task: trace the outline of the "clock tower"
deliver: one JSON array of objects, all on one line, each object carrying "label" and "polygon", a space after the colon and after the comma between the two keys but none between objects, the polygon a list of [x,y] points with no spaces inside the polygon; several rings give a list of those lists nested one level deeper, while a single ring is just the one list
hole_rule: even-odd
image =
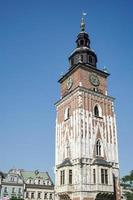
[{"label": "clock tower", "polygon": [[77,37],[75,50],[71,54],[69,58],[70,67],[68,71],[61,77],[59,81],[61,88],[61,98],[56,104],[56,110],[57,114],[56,119],[56,141],[55,148],[56,146],[55,173],[56,178],[55,183],[55,198],[58,200],[68,199],[77,200],[120,200],[119,177],[119,171],[118,150],[117,137],[116,122],[114,108],[114,98],[109,95],[108,96],[107,81],[109,74],[105,69],[101,70],[97,68],[97,56],[90,46],[90,39],[88,34],[85,30],[85,24],[83,16],[82,18],[80,28],[80,32]]}]

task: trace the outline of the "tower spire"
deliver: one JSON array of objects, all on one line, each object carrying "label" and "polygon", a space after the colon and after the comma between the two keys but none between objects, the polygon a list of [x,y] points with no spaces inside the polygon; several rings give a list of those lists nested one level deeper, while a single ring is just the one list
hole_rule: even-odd
[{"label": "tower spire", "polygon": [[87,14],[83,12],[82,15],[80,26],[81,33],[82,32],[86,31],[85,30],[85,23],[84,16],[88,15]]}]

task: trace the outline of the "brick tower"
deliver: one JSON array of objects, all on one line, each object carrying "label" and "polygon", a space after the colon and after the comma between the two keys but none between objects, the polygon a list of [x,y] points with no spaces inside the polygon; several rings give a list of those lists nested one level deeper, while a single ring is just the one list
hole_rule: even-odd
[{"label": "brick tower", "polygon": [[56,118],[56,149],[55,172],[56,175],[55,186],[56,199],[60,200],[64,199],[81,200],[109,200],[120,199],[119,180],[119,171],[118,150],[117,137],[116,122],[114,108],[114,98],[108,95],[107,88],[107,79],[109,75],[105,69],[101,70],[97,68],[97,57],[95,52],[91,49],[89,36],[85,31],[85,24],[83,16],[82,18],[80,28],[80,32],[77,37],[75,50],[71,54],[69,58],[70,66],[68,72],[61,77],[59,81],[61,88],[61,99],[56,104],[57,117]]}]

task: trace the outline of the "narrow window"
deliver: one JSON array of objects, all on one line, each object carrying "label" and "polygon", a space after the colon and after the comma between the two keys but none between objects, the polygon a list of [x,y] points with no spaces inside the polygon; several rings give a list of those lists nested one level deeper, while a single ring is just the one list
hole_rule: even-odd
[{"label": "narrow window", "polygon": [[71,58],[71,64],[73,67],[74,63],[74,58]]},{"label": "narrow window", "polygon": [[60,171],[60,184],[63,185],[65,184],[65,170],[61,170],[63,171]]},{"label": "narrow window", "polygon": [[34,192],[31,193],[31,198],[34,199]]},{"label": "narrow window", "polygon": [[97,104],[94,108],[94,115],[97,117],[99,117],[99,110]]},{"label": "narrow window", "polygon": [[18,193],[21,193],[21,188],[19,188],[18,191]]},{"label": "narrow window", "polygon": [[15,177],[11,177],[11,181],[14,182],[15,181]]},{"label": "narrow window", "polygon": [[52,199],[52,194],[50,194],[50,199]]},{"label": "narrow window", "polygon": [[84,46],[82,45],[84,45],[84,40],[80,40],[80,45]]},{"label": "narrow window", "polygon": [[106,169],[101,169],[101,183],[104,184],[108,184],[108,170]]},{"label": "narrow window", "polygon": [[83,62],[83,55],[80,55],[81,62]]},{"label": "narrow window", "polygon": [[84,61],[84,56],[81,54],[80,53],[78,60],[80,63]]},{"label": "narrow window", "polygon": [[38,184],[40,184],[40,180],[38,180]]},{"label": "narrow window", "polygon": [[62,185],[62,171],[60,171],[60,185]]},{"label": "narrow window", "polygon": [[69,170],[69,184],[72,184],[72,170]]},{"label": "narrow window", "polygon": [[47,193],[44,194],[44,199],[47,199]]},{"label": "narrow window", "polygon": [[89,55],[89,63],[91,63],[92,65],[93,60],[91,55]]},{"label": "narrow window", "polygon": [[15,193],[15,188],[12,188],[12,193]]},{"label": "narrow window", "polygon": [[93,91],[98,92],[99,91],[98,88],[93,88]]},{"label": "narrow window", "polygon": [[105,173],[105,184],[108,184],[108,172],[106,168]]},{"label": "narrow window", "polygon": [[26,198],[29,198],[29,192],[26,192]]},{"label": "narrow window", "polygon": [[67,107],[65,110],[64,115],[64,120],[66,120],[70,118],[70,108]]},{"label": "narrow window", "polygon": [[7,193],[7,187],[4,188],[4,193]]},{"label": "narrow window", "polygon": [[104,169],[101,169],[101,183],[104,184],[105,183],[104,180]]},{"label": "narrow window", "polygon": [[93,170],[93,182],[95,185],[96,181],[96,173],[94,168]]},{"label": "narrow window", "polygon": [[41,199],[41,192],[38,192],[38,199]]},{"label": "narrow window", "polygon": [[63,175],[62,179],[63,177],[62,183],[64,186],[65,182],[65,170],[63,170]]},{"label": "narrow window", "polygon": [[97,156],[101,156],[101,145],[100,140],[97,140],[96,145],[96,154]]}]

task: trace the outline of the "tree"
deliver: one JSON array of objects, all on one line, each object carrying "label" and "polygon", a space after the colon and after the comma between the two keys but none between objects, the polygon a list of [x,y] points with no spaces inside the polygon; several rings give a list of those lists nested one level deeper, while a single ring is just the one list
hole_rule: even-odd
[{"label": "tree", "polygon": [[127,199],[128,200],[133,200],[133,193],[130,192],[126,192],[125,195]]},{"label": "tree", "polygon": [[14,196],[9,199],[11,200],[25,200],[23,198],[15,197]]},{"label": "tree", "polygon": [[133,170],[129,173],[130,174],[123,177],[122,177],[121,181],[122,181],[121,187],[122,185],[124,190],[124,195],[127,199],[128,200],[133,200]]}]

